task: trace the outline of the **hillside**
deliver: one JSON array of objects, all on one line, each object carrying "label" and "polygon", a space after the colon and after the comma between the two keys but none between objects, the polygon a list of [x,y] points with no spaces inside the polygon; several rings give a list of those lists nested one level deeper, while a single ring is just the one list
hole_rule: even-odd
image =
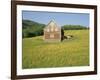
[{"label": "hillside", "polygon": [[22,20],[22,28],[23,32],[22,30],[23,38],[28,37],[32,37],[40,35],[43,35],[43,29],[45,26],[45,25],[34,21],[28,20]]}]

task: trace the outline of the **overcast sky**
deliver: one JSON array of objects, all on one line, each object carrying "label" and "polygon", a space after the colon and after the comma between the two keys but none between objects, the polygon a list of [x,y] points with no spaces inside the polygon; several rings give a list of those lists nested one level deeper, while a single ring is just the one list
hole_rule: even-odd
[{"label": "overcast sky", "polygon": [[59,12],[42,12],[44,11],[41,12],[37,11],[39,12],[33,11],[24,11],[22,12],[23,18],[23,19],[28,20],[30,20],[45,24],[47,24],[52,20],[53,20],[60,26],[67,24],[77,25],[81,25],[84,26],[89,27],[89,14],[87,13],[69,13],[65,12],[67,13]]}]

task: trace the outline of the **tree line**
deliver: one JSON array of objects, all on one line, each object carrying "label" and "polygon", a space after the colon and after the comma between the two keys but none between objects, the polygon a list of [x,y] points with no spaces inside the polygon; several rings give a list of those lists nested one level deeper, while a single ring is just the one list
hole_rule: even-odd
[{"label": "tree line", "polygon": [[65,30],[78,30],[89,29],[88,27],[79,25],[65,25],[61,27]]},{"label": "tree line", "polygon": [[[25,38],[38,36],[43,35],[43,30],[46,25],[44,24],[39,23],[34,21],[28,20],[22,20],[22,37]],[[84,26],[78,25],[63,25],[65,26],[61,26],[62,30],[78,30],[89,29],[89,28]]]}]

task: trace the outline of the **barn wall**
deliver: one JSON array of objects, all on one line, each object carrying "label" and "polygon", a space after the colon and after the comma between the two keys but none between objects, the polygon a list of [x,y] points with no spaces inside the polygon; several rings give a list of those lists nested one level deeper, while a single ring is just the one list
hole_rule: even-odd
[{"label": "barn wall", "polygon": [[[61,37],[59,36],[61,36],[60,32],[51,32],[47,33],[49,32],[44,32],[44,39],[61,39]],[[54,37],[50,37],[50,35],[53,35],[54,33]]]}]

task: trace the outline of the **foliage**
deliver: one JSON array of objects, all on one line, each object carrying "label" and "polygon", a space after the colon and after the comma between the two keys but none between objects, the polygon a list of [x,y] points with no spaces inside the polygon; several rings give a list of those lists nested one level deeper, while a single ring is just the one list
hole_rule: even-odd
[{"label": "foliage", "polygon": [[27,37],[31,37],[43,35],[43,29],[45,26],[46,25],[42,24],[32,21],[28,20],[23,20],[22,23],[23,27],[22,25],[22,32],[23,38]]},{"label": "foliage", "polygon": [[69,35],[73,35],[73,38],[64,40],[61,42],[48,43],[44,41],[43,40],[43,36],[39,36],[30,38],[24,38],[22,42],[23,42],[22,47],[23,45],[22,49],[22,53],[23,51],[22,56],[23,54],[22,59],[22,68],[25,69],[34,68],[38,68],[55,67],[66,67],[71,66],[69,67],[74,66],[88,66],[89,64],[89,30],[65,30],[64,32],[65,36]]},{"label": "foliage", "polygon": [[89,29],[87,27],[79,25],[65,25],[61,27],[65,30],[78,30]]}]

